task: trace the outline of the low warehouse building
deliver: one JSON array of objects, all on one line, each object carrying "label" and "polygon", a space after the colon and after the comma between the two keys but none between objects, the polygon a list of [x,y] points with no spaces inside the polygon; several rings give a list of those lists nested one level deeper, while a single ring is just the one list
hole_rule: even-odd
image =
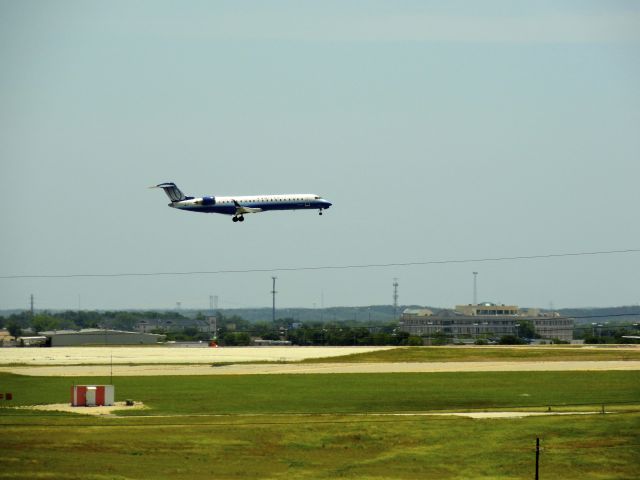
[{"label": "low warehouse building", "polygon": [[40,332],[40,335],[47,337],[47,345],[52,347],[63,346],[104,345],[138,345],[155,344],[165,339],[164,335],[104,329],[86,329],[78,331],[71,330],[57,331],[50,331]]},{"label": "low warehouse building", "polygon": [[47,337],[43,336],[25,336],[17,338],[17,344],[22,347],[38,347],[46,345]]}]

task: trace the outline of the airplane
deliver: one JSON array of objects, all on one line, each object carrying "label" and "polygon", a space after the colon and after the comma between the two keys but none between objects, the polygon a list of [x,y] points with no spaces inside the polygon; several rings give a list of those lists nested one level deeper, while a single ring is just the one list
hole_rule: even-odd
[{"label": "airplane", "polygon": [[185,196],[181,190],[172,182],[165,182],[149,188],[162,188],[171,201],[169,207],[195,212],[216,213],[232,215],[233,222],[243,222],[245,214],[277,210],[318,209],[319,215],[323,215],[323,210],[327,209],[333,204],[316,194],[295,194],[240,196],[209,196],[199,197]]}]

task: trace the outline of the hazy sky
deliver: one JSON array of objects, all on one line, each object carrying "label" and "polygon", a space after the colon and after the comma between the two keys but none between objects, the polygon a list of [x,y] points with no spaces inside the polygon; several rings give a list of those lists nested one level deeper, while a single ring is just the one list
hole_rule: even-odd
[{"label": "hazy sky", "polygon": [[[314,2],[0,1],[0,276],[212,271],[436,261],[640,248],[640,3],[631,1],[333,1]],[[478,271],[478,300],[548,308],[625,305],[640,303],[640,253],[612,255],[364,269],[275,272],[280,307],[391,304],[393,277],[398,277],[400,303],[446,307],[473,301],[473,271]],[[102,278],[0,279],[0,308],[26,308],[33,292],[37,308],[174,308],[208,308],[210,295],[218,295],[220,308],[270,306],[271,272],[206,275]],[[173,211],[162,191],[145,187],[172,180],[188,195],[211,195],[309,192],[322,195],[335,205],[321,217],[312,211],[253,214],[235,225],[228,216]]]}]

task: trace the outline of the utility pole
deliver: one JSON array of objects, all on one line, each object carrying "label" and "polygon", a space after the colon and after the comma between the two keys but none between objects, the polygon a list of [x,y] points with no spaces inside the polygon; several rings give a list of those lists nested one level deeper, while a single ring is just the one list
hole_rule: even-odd
[{"label": "utility pole", "polygon": [[394,318],[394,319],[397,318],[398,298],[398,287],[399,285],[397,279],[398,278],[394,278],[394,282],[393,285],[394,289],[393,298]]},{"label": "utility pole", "polygon": [[536,437],[536,453],[535,474],[535,480],[539,480],[539,464],[540,444],[540,439]]},{"label": "utility pole", "polygon": [[30,296],[30,315],[32,319],[34,316],[34,296],[32,293]]},{"label": "utility pole", "polygon": [[275,288],[277,276],[276,278],[275,276],[270,278],[272,278],[272,283],[273,285],[271,293],[272,293],[272,320],[275,325],[275,301],[276,293],[277,293]]}]

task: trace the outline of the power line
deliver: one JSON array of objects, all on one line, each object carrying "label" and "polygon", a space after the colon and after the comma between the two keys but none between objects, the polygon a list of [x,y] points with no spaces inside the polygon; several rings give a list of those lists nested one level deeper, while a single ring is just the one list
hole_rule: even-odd
[{"label": "power line", "polygon": [[340,265],[285,267],[242,269],[233,269],[202,271],[168,272],[141,272],[137,273],[129,272],[105,274],[55,274],[47,275],[43,274],[25,275],[1,275],[0,279],[43,279],[66,278],[100,278],[123,277],[168,276],[236,274],[296,271],[336,270],[355,269],[382,268],[454,264],[513,261],[571,257],[639,253],[640,249],[626,249],[622,250],[596,251],[590,252],[570,252],[566,253],[504,257],[496,257],[465,259],[454,259],[390,263],[372,264]]}]

